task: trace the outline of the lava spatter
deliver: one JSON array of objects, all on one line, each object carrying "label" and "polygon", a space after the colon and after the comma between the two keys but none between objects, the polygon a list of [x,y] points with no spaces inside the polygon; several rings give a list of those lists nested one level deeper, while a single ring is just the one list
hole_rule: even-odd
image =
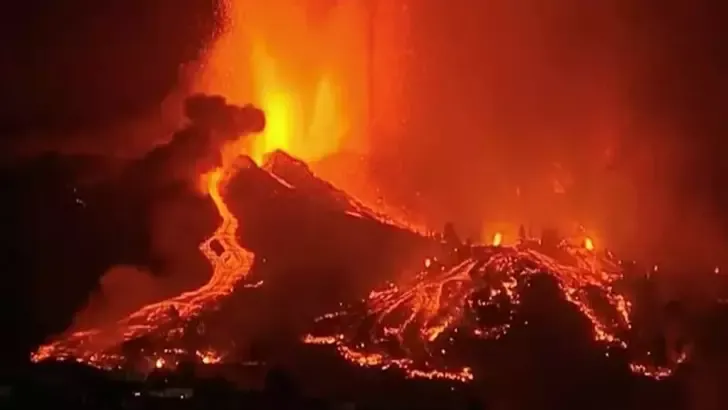
[{"label": "lava spatter", "polygon": [[[342,357],[358,366],[386,368],[397,367],[409,377],[452,380],[466,382],[475,377],[471,366],[463,362],[457,347],[458,340],[497,340],[516,326],[527,324],[519,314],[525,292],[537,275],[552,277],[563,300],[575,306],[591,325],[593,338],[597,342],[621,349],[627,348],[631,327],[631,302],[617,288],[624,275],[619,264],[609,253],[599,254],[592,247],[578,247],[562,242],[555,251],[556,256],[544,251],[537,242],[525,243],[514,246],[477,246],[457,263],[443,264],[432,258],[425,261],[425,269],[403,285],[388,284],[384,289],[372,292],[362,303],[316,319],[315,331],[302,338],[305,343],[333,345]],[[659,379],[670,375],[678,363],[664,367],[634,362],[629,366],[633,372]]]}]

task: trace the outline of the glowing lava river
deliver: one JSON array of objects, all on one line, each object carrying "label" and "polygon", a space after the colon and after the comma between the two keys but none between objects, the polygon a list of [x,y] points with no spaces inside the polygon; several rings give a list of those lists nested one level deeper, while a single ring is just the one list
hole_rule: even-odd
[{"label": "glowing lava river", "polygon": [[[200,249],[210,262],[213,269],[212,276],[208,283],[196,290],[184,293],[174,298],[145,306],[112,326],[73,333],[50,344],[40,347],[31,357],[35,362],[49,358],[63,359],[70,358],[99,367],[108,368],[122,364],[125,359],[121,354],[106,353],[124,342],[143,337],[163,329],[173,332],[182,330],[180,324],[197,316],[204,310],[210,308],[222,298],[232,293],[237,284],[249,274],[255,256],[239,245],[236,236],[239,225],[238,219],[228,210],[222,195],[227,184],[237,171],[237,166],[234,162],[231,166],[223,166],[203,176],[210,197],[214,202],[222,219],[222,223],[212,236],[201,244]],[[211,352],[196,352],[203,362],[210,362],[218,360]],[[222,249],[221,253],[214,248]]]}]

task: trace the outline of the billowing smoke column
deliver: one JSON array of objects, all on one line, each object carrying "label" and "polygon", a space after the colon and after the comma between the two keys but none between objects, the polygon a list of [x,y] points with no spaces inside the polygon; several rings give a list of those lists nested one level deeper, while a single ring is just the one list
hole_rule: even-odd
[{"label": "billowing smoke column", "polygon": [[187,180],[197,181],[200,175],[222,165],[221,151],[224,144],[238,141],[240,137],[248,134],[261,132],[265,128],[266,122],[264,113],[259,109],[251,105],[239,106],[228,104],[224,97],[198,94],[185,99],[184,111],[189,123],[185,128],[176,133],[170,143],[161,146],[153,150],[131,169],[129,175],[133,178],[145,179],[154,178],[163,184],[177,180],[181,177]]}]

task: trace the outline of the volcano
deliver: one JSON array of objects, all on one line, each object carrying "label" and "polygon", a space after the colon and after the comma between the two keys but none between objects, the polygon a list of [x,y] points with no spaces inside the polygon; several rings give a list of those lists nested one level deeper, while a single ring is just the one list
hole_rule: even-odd
[{"label": "volcano", "polygon": [[[68,334],[39,349],[32,359],[72,359],[103,368],[121,367],[132,361],[151,368],[172,366],[191,359],[208,365],[223,360],[243,360],[249,352],[235,354],[236,344],[229,327],[250,327],[250,322],[236,322],[236,310],[265,311],[264,320],[292,335],[304,334],[304,345],[331,345],[343,359],[364,368],[399,369],[405,377],[467,382],[477,377],[482,355],[527,333],[541,337],[545,334],[567,335],[576,346],[587,346],[623,361],[633,372],[659,379],[670,375],[678,363],[656,362],[653,353],[633,350],[632,300],[623,266],[610,253],[594,251],[593,244],[578,246],[546,236],[541,240],[522,239],[517,245],[471,246],[447,237],[425,237],[405,229],[314,174],[306,164],[284,152],[276,150],[261,167],[248,157],[240,156],[219,194],[234,218],[217,230],[232,236],[214,235],[200,247],[217,271],[203,288],[146,307],[107,327]],[[415,260],[424,260],[421,269],[413,268]],[[393,283],[394,271],[406,272]]]},{"label": "volcano", "polygon": [[[73,360],[102,368],[132,367],[144,372],[191,363],[206,365],[224,362],[239,363],[294,352],[300,356],[336,353],[327,357],[355,369],[367,368],[395,372],[401,378],[437,379],[449,383],[507,379],[501,376],[520,367],[512,364],[529,352],[543,362],[561,356],[558,366],[581,360],[593,369],[614,369],[659,379],[669,376],[686,357],[681,350],[668,358],[654,345],[642,343],[633,320],[636,297],[629,284],[635,274],[609,252],[596,250],[590,239],[577,246],[552,232],[538,240],[522,236],[515,245],[505,246],[501,234],[492,246],[461,243],[450,225],[441,236],[415,233],[314,174],[306,163],[282,151],[271,152],[261,166],[238,150],[239,135],[262,129],[261,114],[253,106],[234,107],[217,97],[195,97],[190,125],[169,143],[123,169],[105,182],[87,185],[84,197],[96,204],[96,221],[103,222],[122,192],[127,199],[124,216],[112,229],[89,232],[89,236],[117,239],[117,232],[130,243],[147,224],[135,223],[149,203],[162,199],[192,204],[195,211],[182,225],[202,220],[184,249],[205,259],[212,271],[207,283],[196,289],[142,307],[119,320],[90,329],[67,332],[35,350],[32,360]],[[138,263],[151,262],[146,252],[130,252],[125,257]],[[106,264],[120,262],[120,254],[112,252],[104,259]],[[190,175],[199,185],[191,190]]]}]

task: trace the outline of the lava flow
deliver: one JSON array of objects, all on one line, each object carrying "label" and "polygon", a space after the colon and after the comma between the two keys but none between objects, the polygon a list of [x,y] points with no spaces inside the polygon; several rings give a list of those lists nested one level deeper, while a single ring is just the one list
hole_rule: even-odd
[{"label": "lava flow", "polygon": [[[173,333],[182,329],[182,325],[216,303],[223,297],[230,294],[238,283],[249,274],[255,256],[239,245],[236,238],[239,221],[228,209],[223,199],[222,193],[230,179],[243,164],[245,158],[239,157],[237,162],[222,161],[224,165],[202,176],[210,197],[216,206],[222,219],[222,223],[212,236],[200,245],[200,249],[209,260],[213,268],[212,276],[208,283],[196,290],[184,293],[171,299],[145,306],[110,327],[77,332],[47,345],[42,346],[30,357],[36,362],[50,357],[58,359],[72,358],[99,367],[109,368],[121,364],[124,359],[120,354],[108,353],[110,349],[126,341],[139,338],[161,330]],[[215,358],[203,352],[195,352],[204,363],[215,362]],[[156,360],[155,365],[159,365],[161,358]]]},{"label": "lava flow", "polygon": [[[551,252],[545,251],[538,241],[526,241],[514,246],[502,246],[499,238],[496,245],[475,247],[449,263],[443,263],[434,258],[425,260],[425,268],[411,280],[401,286],[390,283],[385,289],[371,292],[368,298],[361,303],[324,316],[316,320],[317,332],[304,336],[305,343],[334,345],[341,356],[359,366],[400,369],[409,377],[468,381],[474,378],[473,370],[462,357],[458,344],[468,340],[497,340],[516,327],[528,325],[528,318],[519,311],[527,289],[533,287],[536,276],[552,278],[564,301],[575,306],[591,325],[594,341],[619,349],[626,349],[631,327],[631,303],[618,289],[624,274],[619,262],[614,260],[609,253],[598,254],[590,240],[588,247],[576,247],[563,242]],[[630,367],[633,372],[659,379],[670,375],[678,362],[666,367],[633,362]]]}]

